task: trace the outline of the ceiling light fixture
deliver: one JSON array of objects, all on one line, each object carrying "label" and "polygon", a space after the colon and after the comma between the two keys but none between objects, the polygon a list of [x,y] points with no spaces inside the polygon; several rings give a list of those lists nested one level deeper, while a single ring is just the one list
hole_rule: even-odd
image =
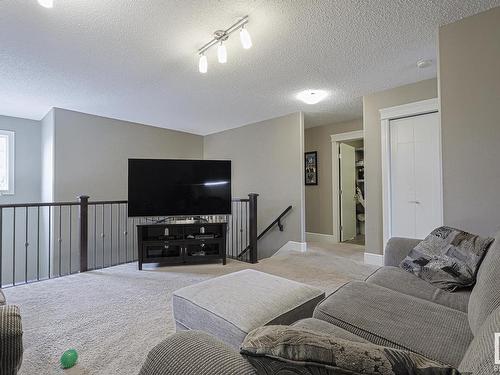
[{"label": "ceiling light fixture", "polygon": [[328,96],[328,92],[327,92],[323,90],[313,90],[310,89],[302,91],[296,95],[296,98],[306,103],[307,104],[317,104]]},{"label": "ceiling light fixture", "polygon": [[417,67],[421,69],[423,69],[431,66],[432,64],[432,60],[426,59],[422,59],[417,62]]},{"label": "ceiling light fixture", "polygon": [[53,8],[54,4],[54,0],[38,0],[39,5],[46,8]]},{"label": "ceiling light fixture", "polygon": [[219,63],[223,64],[227,62],[227,50],[224,42],[227,41],[230,35],[237,30],[240,29],[240,40],[244,49],[248,49],[252,47],[252,41],[249,33],[245,26],[249,21],[248,15],[241,18],[235,23],[225,30],[215,30],[213,39],[198,50],[198,54],[200,55],[199,62],[199,69],[200,73],[206,73],[208,64],[205,52],[217,44],[217,55]]}]

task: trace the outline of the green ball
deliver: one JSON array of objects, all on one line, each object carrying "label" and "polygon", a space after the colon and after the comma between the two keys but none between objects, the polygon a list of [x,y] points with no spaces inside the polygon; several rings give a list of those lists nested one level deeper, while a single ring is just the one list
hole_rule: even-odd
[{"label": "green ball", "polygon": [[76,363],[78,359],[78,354],[76,350],[74,349],[69,349],[63,353],[60,359],[60,361],[61,367],[65,369],[73,367]]}]

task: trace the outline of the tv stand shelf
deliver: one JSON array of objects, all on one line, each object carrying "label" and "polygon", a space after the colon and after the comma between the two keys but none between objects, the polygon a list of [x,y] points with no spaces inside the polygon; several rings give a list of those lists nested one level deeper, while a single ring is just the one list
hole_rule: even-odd
[{"label": "tv stand shelf", "polygon": [[202,222],[185,224],[187,223],[179,223],[142,224],[137,226],[139,257],[139,271],[144,263],[177,264],[190,264],[210,262],[221,260],[224,266],[226,263],[226,239],[227,223],[210,223]]}]

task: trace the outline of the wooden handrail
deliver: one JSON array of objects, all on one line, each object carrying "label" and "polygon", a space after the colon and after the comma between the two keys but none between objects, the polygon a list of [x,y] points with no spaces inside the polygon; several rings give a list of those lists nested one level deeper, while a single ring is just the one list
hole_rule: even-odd
[{"label": "wooden handrail", "polygon": [[[257,236],[257,240],[259,240],[270,230],[276,225],[278,225],[280,231],[284,230],[281,220],[288,212],[292,210],[292,206],[290,205],[266,228]],[[237,257],[239,258],[243,256],[251,247],[249,244]]]},{"label": "wooden handrail", "polygon": [[[33,203],[24,203],[8,204],[4,204],[0,205],[0,209],[9,208],[25,208],[48,207],[71,206],[77,206],[81,205],[81,202],[71,201],[73,202],[55,202]],[[86,203],[89,205],[115,204],[125,204],[129,202],[126,200],[109,200],[105,201],[90,201]]]}]

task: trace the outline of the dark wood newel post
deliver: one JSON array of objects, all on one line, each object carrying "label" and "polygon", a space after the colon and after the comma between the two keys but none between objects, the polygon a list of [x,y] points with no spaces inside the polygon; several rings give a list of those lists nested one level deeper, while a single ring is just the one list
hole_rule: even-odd
[{"label": "dark wood newel post", "polygon": [[89,196],[82,195],[78,197],[80,202],[79,209],[79,227],[80,249],[80,272],[86,272],[88,269],[88,206]]},{"label": "dark wood newel post", "polygon": [[257,263],[258,259],[258,246],[257,223],[257,200],[258,194],[254,193],[249,193],[249,235],[250,257],[250,263]]}]

